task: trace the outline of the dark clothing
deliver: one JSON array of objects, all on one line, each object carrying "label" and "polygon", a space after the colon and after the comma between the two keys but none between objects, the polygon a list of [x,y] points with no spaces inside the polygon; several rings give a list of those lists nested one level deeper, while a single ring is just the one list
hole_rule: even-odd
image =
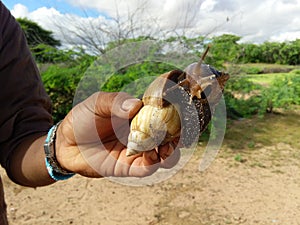
[{"label": "dark clothing", "polygon": [[17,146],[22,143],[23,139],[33,134],[39,133],[45,135],[52,123],[52,118],[50,112],[51,105],[50,100],[44,89],[39,73],[26,43],[26,40],[19,25],[0,1],[0,83],[1,87],[0,102],[0,162],[3,167],[8,169],[9,161],[9,157]]},{"label": "dark clothing", "polygon": [[[10,157],[18,146],[27,138],[32,135],[42,136],[46,134],[52,124],[51,107],[50,100],[44,89],[39,73],[27,45],[25,37],[19,25],[0,0],[0,88],[1,86],[0,95],[0,163],[6,170],[10,177],[10,162]],[[0,205],[2,200],[0,195]]]}]

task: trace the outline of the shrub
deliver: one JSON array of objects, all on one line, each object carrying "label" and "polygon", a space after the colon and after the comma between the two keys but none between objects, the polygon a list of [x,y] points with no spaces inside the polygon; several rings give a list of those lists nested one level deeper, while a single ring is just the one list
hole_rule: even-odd
[{"label": "shrub", "polygon": [[94,58],[87,56],[83,56],[75,62],[75,61],[67,65],[59,65],[57,64],[51,65],[41,74],[45,89],[52,101],[53,105],[53,118],[55,122],[57,122],[65,117],[65,116],[73,106],[73,100],[76,89],[79,82],[87,68],[90,64]]},{"label": "shrub", "polygon": [[81,76],[82,75],[77,73],[77,68],[65,68],[55,65],[51,65],[42,75],[42,77],[46,91],[50,97],[52,101],[53,105],[53,118],[56,122],[64,118],[64,117],[69,111],[72,107],[73,98],[76,88],[78,82]]},{"label": "shrub", "polygon": [[287,109],[294,105],[300,105],[300,76],[296,74],[295,75],[291,75],[275,80],[269,88],[264,90],[262,93],[262,97],[264,100],[264,104],[271,113],[274,107],[275,108],[283,108]]},{"label": "shrub", "polygon": [[131,94],[136,97],[141,96],[144,92],[146,88],[155,77],[161,74],[171,70],[175,69],[174,66],[162,63],[156,62],[144,62],[142,63],[128,66],[127,68],[123,68],[115,74],[109,78],[109,80],[102,86],[101,90],[106,91],[125,91]]},{"label": "shrub", "polygon": [[263,88],[261,86],[250,81],[246,77],[242,77],[234,78],[234,77],[228,81],[224,91],[224,95],[227,109],[227,113],[228,117],[235,119],[235,118],[246,117],[256,114],[260,112],[261,104],[261,97],[258,93],[253,93],[254,90],[258,92]]}]

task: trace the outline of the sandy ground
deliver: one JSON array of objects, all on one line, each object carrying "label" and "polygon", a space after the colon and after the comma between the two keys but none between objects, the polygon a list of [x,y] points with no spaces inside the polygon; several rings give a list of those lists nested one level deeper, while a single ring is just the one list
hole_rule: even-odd
[{"label": "sandy ground", "polygon": [[280,143],[275,146],[261,148],[243,156],[243,160],[235,160],[232,151],[224,147],[209,168],[203,172],[198,171],[200,155],[196,153],[182,169],[169,179],[157,184],[138,187],[128,186],[105,179],[89,179],[77,176],[67,181],[58,182],[51,186],[34,189],[21,187],[11,182],[5,175],[4,170],[0,170],[4,184],[9,220],[11,225],[89,224],[96,225],[158,225],[182,225],[253,224],[266,225],[270,224],[293,225],[300,224],[300,164],[295,156],[298,151],[286,144]]}]

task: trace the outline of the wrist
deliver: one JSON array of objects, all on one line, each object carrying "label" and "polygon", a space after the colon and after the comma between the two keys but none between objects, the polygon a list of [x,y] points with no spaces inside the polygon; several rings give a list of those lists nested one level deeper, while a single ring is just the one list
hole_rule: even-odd
[{"label": "wrist", "polygon": [[56,142],[57,130],[60,124],[60,121],[59,123],[53,126],[49,131],[46,139],[44,145],[44,149],[46,157],[45,156],[45,161],[48,173],[52,179],[56,180],[64,180],[69,178],[73,176],[75,174],[63,168],[62,167],[58,161],[56,155]]},{"label": "wrist", "polygon": [[64,156],[63,151],[65,145],[64,141],[66,138],[63,133],[62,130],[64,125],[62,121],[57,128],[56,134],[55,147],[56,145],[55,152],[55,156],[57,161],[61,168],[67,171],[72,172],[68,167],[68,163],[64,162],[66,161]]}]

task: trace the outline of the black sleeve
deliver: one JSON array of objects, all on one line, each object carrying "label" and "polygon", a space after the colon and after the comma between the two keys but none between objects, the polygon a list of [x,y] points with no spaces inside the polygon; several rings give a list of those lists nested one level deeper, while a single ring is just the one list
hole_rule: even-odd
[{"label": "black sleeve", "polygon": [[4,168],[8,169],[9,159],[18,145],[22,144],[24,140],[32,135],[39,136],[46,134],[52,124],[51,107],[51,103],[49,98],[44,89],[38,70],[27,45],[25,37],[18,23],[0,0],[0,163]]}]

